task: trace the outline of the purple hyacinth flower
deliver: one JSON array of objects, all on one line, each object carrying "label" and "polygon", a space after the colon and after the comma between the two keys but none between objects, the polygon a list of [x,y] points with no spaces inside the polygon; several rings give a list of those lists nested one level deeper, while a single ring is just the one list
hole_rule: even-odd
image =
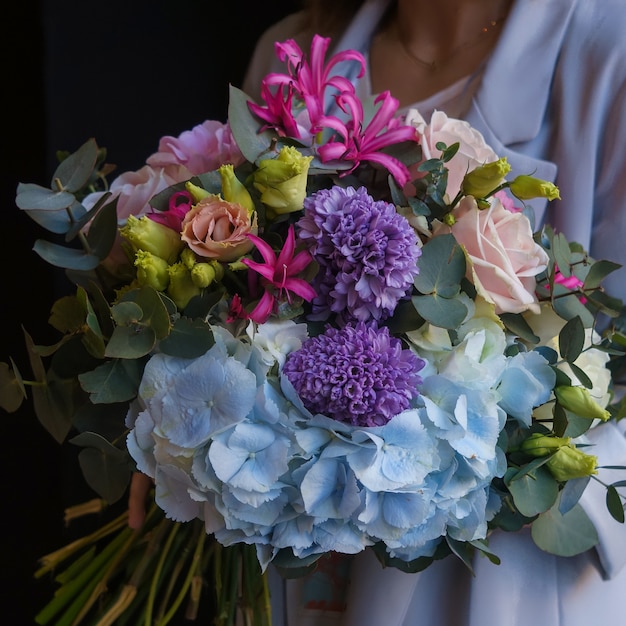
[{"label": "purple hyacinth flower", "polygon": [[339,329],[328,327],[324,333],[306,340],[300,349],[288,355],[282,373],[290,381],[306,408],[313,414],[320,413],[337,420],[358,426],[382,426],[410,406],[411,402],[418,394],[418,386],[422,381],[418,373],[425,365],[424,361],[408,349],[403,349],[400,340],[390,335],[386,327],[379,328],[359,322]]},{"label": "purple hyacinth flower", "polygon": [[392,314],[398,303],[412,287],[414,278],[418,273],[417,261],[421,251],[418,237],[406,218],[397,213],[394,205],[383,201],[375,201],[364,187],[358,189],[335,187],[314,193],[304,201],[304,215],[298,222],[299,238],[307,242],[312,254],[321,269],[312,284],[318,295],[313,301],[313,310],[316,319],[327,319],[331,313],[340,314],[343,319],[359,321],[384,320]]}]

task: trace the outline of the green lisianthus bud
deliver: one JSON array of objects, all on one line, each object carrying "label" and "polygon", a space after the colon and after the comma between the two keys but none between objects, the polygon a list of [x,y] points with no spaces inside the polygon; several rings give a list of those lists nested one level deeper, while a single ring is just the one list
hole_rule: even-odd
[{"label": "green lisianthus bud", "polygon": [[236,203],[247,209],[249,216],[255,211],[254,203],[247,189],[236,176],[234,172],[234,168],[232,164],[226,164],[217,168],[221,178],[222,188],[222,195],[225,200],[229,202]]},{"label": "green lisianthus bud", "polygon": [[190,270],[181,262],[169,266],[168,273],[169,271],[170,280],[167,292],[178,308],[182,311],[193,297],[201,293],[201,289],[195,285],[192,279]]},{"label": "green lisianthus bud", "polygon": [[598,419],[605,421],[610,418],[610,414],[608,410],[604,409],[595,401],[586,388],[579,386],[572,386],[565,385],[561,386],[557,386],[554,391],[557,401],[566,409],[576,414],[577,416],[590,419]]},{"label": "green lisianthus bud", "polygon": [[556,480],[561,481],[567,481],[571,479],[580,478],[594,474],[597,474],[597,457],[583,452],[578,448],[570,445],[561,447],[546,461],[546,465]]},{"label": "green lisianthus bud", "polygon": [[192,197],[194,203],[198,203],[203,199],[211,195],[208,191],[188,181],[185,183],[185,187]]},{"label": "green lisianthus bud", "polygon": [[216,278],[216,273],[214,268],[209,262],[201,262],[195,264],[191,269],[190,273],[192,282],[198,287],[202,289],[208,287]]},{"label": "green lisianthus bud", "polygon": [[120,229],[120,235],[129,242],[134,252],[141,250],[151,253],[163,259],[169,264],[174,263],[184,245],[179,234],[175,230],[156,222],[145,216],[138,218],[134,215],[130,215],[125,226]]},{"label": "green lisianthus bud", "polygon": [[533,433],[520,444],[520,449],[527,454],[534,457],[542,457],[551,454],[562,447],[570,445],[571,438],[567,437],[558,437],[537,433]]},{"label": "green lisianthus bud", "polygon": [[290,213],[301,210],[306,193],[307,180],[310,163],[313,157],[309,156],[305,157],[293,145],[282,148],[276,159],[263,159],[259,164],[259,169],[253,174],[254,186],[261,194],[261,200],[266,206],[268,210],[268,215],[271,219],[277,215]]},{"label": "green lisianthus bud", "polygon": [[188,270],[191,270],[196,263],[197,262],[197,258],[194,252],[189,248],[185,248],[180,254],[179,260],[183,263]]},{"label": "green lisianthus bud", "polygon": [[149,252],[142,250],[138,250],[135,256],[134,264],[137,269],[137,280],[140,285],[145,286],[149,286],[158,291],[164,292],[168,288],[169,280],[168,263],[163,259]]},{"label": "green lisianthus bud", "polygon": [[519,175],[510,184],[510,191],[516,197],[521,200],[527,200],[539,197],[543,197],[551,200],[560,199],[560,193],[558,187],[551,182],[530,176],[526,175]]},{"label": "green lisianthus bud", "polygon": [[512,169],[505,156],[496,161],[490,162],[476,168],[465,175],[462,184],[462,192],[466,195],[470,195],[477,199],[485,197],[503,183],[505,177]]}]

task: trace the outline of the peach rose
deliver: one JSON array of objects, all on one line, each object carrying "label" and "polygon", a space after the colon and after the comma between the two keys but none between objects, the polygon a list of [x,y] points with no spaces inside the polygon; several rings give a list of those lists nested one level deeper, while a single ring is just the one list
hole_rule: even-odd
[{"label": "peach rose", "polygon": [[248,233],[257,234],[256,214],[250,215],[246,209],[238,204],[225,201],[218,195],[211,194],[198,202],[186,215],[182,223],[181,237],[197,255],[225,262],[235,261],[252,249],[253,245],[252,241],[247,237]]},{"label": "peach rose", "polygon": [[430,124],[426,124],[425,120],[417,110],[411,109],[407,114],[405,122],[417,128],[420,138],[420,143],[424,160],[441,156],[441,151],[436,148],[437,142],[444,142],[448,147],[455,143],[459,142],[459,149],[455,156],[447,163],[448,173],[447,195],[452,200],[460,190],[462,181],[466,173],[483,164],[497,160],[498,156],[485,141],[482,134],[465,121],[448,117],[443,111],[434,111],[431,117]]},{"label": "peach rose", "polygon": [[498,198],[493,198],[490,208],[480,210],[472,196],[463,199],[453,213],[456,222],[452,226],[438,225],[433,235],[451,232],[463,247],[470,262],[468,266],[468,279],[472,281],[479,294],[495,306],[496,313],[518,313],[528,310],[539,313],[539,307],[535,293],[537,275],[546,269],[549,260],[546,252],[534,241],[530,222],[524,214],[507,210]]}]

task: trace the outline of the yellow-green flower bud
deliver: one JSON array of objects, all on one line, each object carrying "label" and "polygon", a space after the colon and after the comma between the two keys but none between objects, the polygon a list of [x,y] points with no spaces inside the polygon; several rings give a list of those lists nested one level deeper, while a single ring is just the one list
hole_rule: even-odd
[{"label": "yellow-green flower bud", "polygon": [[247,189],[236,176],[234,172],[234,168],[232,164],[226,164],[217,168],[221,178],[222,188],[222,196],[226,201],[238,204],[247,209],[249,216],[255,211],[254,203]]},{"label": "yellow-green flower bud", "polygon": [[579,386],[570,386],[565,385],[561,386],[557,386],[554,391],[557,401],[566,409],[574,413],[580,417],[592,419],[599,419],[605,421],[610,418],[610,414],[608,410],[604,409],[595,401],[586,388]]},{"label": "yellow-green flower bud", "polygon": [[135,253],[139,250],[149,252],[165,260],[170,264],[176,261],[179,253],[184,245],[178,233],[169,227],[156,222],[145,216],[138,218],[134,215],[130,215],[125,226],[120,229],[120,234],[131,246]]},{"label": "yellow-green flower bud", "polygon": [[493,191],[504,182],[504,178],[508,173],[512,169],[505,156],[496,161],[484,164],[467,173],[464,178],[462,184],[462,190],[465,195],[470,195],[478,199],[483,198]]},{"label": "yellow-green flower bud", "polygon": [[558,187],[551,182],[530,176],[526,175],[519,175],[510,184],[511,193],[520,200],[526,200],[538,197],[543,197],[551,200],[560,199],[560,193]]},{"label": "yellow-green flower bud", "polygon": [[556,450],[571,443],[571,438],[567,437],[563,438],[539,433],[532,433],[529,437],[520,444],[520,449],[527,454],[534,457],[542,457],[551,454]]},{"label": "yellow-green flower bud", "polygon": [[194,252],[189,248],[185,248],[181,253],[179,258],[181,262],[185,265],[188,270],[191,270],[196,263],[197,262],[197,258]]},{"label": "yellow-green flower bud", "polygon": [[190,271],[192,283],[202,289],[208,287],[216,278],[216,273],[214,268],[209,262],[202,262],[194,264]]},{"label": "yellow-green flower bud", "polygon": [[194,205],[211,194],[206,190],[188,181],[185,183],[185,187],[192,197]]},{"label": "yellow-green flower bud", "polygon": [[168,288],[167,293],[175,303],[179,310],[183,310],[193,297],[201,293],[201,289],[193,283],[191,273],[183,263],[179,262],[169,267],[170,282]]},{"label": "yellow-green flower bud", "polygon": [[261,200],[268,210],[268,217],[294,212],[302,209],[305,196],[309,166],[313,157],[309,156],[305,157],[293,145],[282,148],[276,159],[263,159],[259,164],[259,169],[253,174],[254,186],[261,194]]},{"label": "yellow-green flower bud", "polygon": [[168,263],[163,259],[147,251],[140,250],[136,252],[134,264],[137,269],[137,280],[140,285],[145,286],[149,286],[158,291],[164,292],[168,288],[169,280]]},{"label": "yellow-green flower bud", "polygon": [[562,446],[546,461],[546,465],[556,480],[563,481],[592,475],[597,473],[597,457],[583,452],[575,446]]}]

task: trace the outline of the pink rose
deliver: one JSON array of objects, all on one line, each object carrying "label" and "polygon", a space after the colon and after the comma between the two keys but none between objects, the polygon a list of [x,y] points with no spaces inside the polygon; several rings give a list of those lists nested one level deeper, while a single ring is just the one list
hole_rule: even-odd
[{"label": "pink rose", "polygon": [[227,202],[217,195],[210,195],[200,201],[188,212],[183,221],[181,237],[197,255],[225,262],[235,261],[252,249],[253,245],[247,234],[257,234],[256,214],[252,217],[245,208],[238,204]]},{"label": "pink rose", "polygon": [[443,142],[448,147],[455,143],[459,142],[459,149],[455,156],[447,163],[448,173],[447,194],[451,201],[460,190],[462,181],[466,173],[483,164],[497,160],[498,156],[486,143],[481,133],[462,120],[451,118],[441,111],[434,111],[428,125],[416,109],[412,109],[407,114],[405,122],[415,127],[418,132],[424,160],[438,157],[442,154],[436,147],[437,142]]},{"label": "pink rose", "polygon": [[237,166],[245,160],[235,141],[228,124],[212,120],[207,120],[202,124],[181,133],[178,137],[168,136],[162,137],[159,143],[158,151],[148,158],[147,163],[153,167],[162,167],[168,169],[182,164],[189,173],[187,178],[217,169],[221,164],[228,163]]},{"label": "pink rose", "polygon": [[472,281],[478,292],[488,302],[495,304],[496,313],[518,313],[528,310],[538,313],[539,307],[535,293],[537,274],[545,270],[549,260],[545,251],[534,241],[530,222],[523,213],[514,213],[507,210],[498,198],[493,199],[490,208],[479,210],[474,197],[468,196],[463,199],[453,213],[456,222],[450,227],[441,224],[434,230],[434,235],[451,232],[464,248],[470,261],[468,265],[468,279]]}]

